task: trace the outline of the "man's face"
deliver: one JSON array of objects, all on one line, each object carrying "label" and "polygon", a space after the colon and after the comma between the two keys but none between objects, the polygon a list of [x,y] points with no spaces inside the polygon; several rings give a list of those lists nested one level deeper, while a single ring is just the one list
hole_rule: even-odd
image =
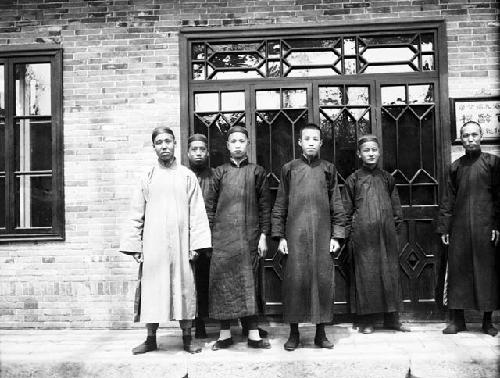
[{"label": "man's face", "polygon": [[365,166],[372,167],[376,165],[378,161],[380,156],[380,152],[379,147],[377,142],[373,141],[364,142],[360,147],[358,151],[358,156],[362,161]]},{"label": "man's face", "polygon": [[208,150],[205,142],[201,141],[194,141],[190,143],[187,154],[190,164],[198,166],[205,165],[208,157]]},{"label": "man's face", "polygon": [[174,156],[176,142],[174,136],[168,133],[161,133],[155,137],[153,145],[156,153],[160,160],[164,162],[169,162]]},{"label": "man's face", "polygon": [[229,151],[231,157],[235,159],[240,159],[246,156],[249,143],[247,136],[241,132],[234,132],[229,135],[227,142],[227,147]]},{"label": "man's face", "polygon": [[480,126],[475,124],[471,123],[462,128],[461,138],[463,146],[466,151],[476,151],[480,149],[480,143],[482,139],[481,131]]},{"label": "man's face", "polygon": [[312,129],[305,129],[301,131],[301,137],[298,142],[299,145],[302,149],[303,154],[309,157],[313,157],[318,155],[322,144],[321,135],[319,130],[310,128]]}]

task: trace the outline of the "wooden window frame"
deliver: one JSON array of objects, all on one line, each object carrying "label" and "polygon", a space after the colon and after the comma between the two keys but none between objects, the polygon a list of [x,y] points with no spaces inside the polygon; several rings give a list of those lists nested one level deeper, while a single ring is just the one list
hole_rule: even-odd
[{"label": "wooden window frame", "polygon": [[[204,91],[212,91],[229,90],[236,87],[236,82],[248,89],[253,83],[257,87],[261,85],[272,84],[290,85],[290,83],[305,83],[323,78],[334,85],[335,81],[354,84],[374,80],[381,82],[391,81],[396,77],[400,80],[412,79],[423,80],[429,79],[438,80],[440,85],[436,90],[438,94],[436,99],[439,103],[439,112],[440,122],[436,131],[436,136],[441,142],[441,153],[436,156],[439,175],[439,188],[444,182],[444,173],[451,158],[450,131],[448,126],[450,122],[448,92],[448,66],[446,24],[444,19],[440,17],[430,17],[426,20],[404,19],[397,19],[388,21],[354,22],[348,25],[337,23],[327,23],[319,25],[302,24],[274,26],[230,27],[191,27],[181,28],[179,34],[180,105],[180,130],[181,140],[187,140],[193,128],[193,118],[194,106],[191,96],[195,90]],[[397,73],[363,73],[352,75],[297,77],[291,78],[282,77],[255,79],[209,80],[195,80],[190,77],[191,71],[191,54],[190,47],[192,42],[206,41],[266,38],[294,38],[307,37],[311,38],[316,35],[344,34],[359,35],[366,33],[377,35],[385,35],[389,32],[394,33],[427,32],[435,29],[436,37],[434,71],[428,71]],[[377,104],[376,114],[372,124],[374,133],[379,131],[380,104]],[[182,143],[181,148],[182,163],[187,164],[186,146]],[[252,150],[250,157],[256,156]],[[312,119],[315,123],[320,120]],[[248,117],[247,122],[252,120]]]},{"label": "wooden window frame", "polygon": [[[33,45],[20,45],[18,46],[4,46],[0,52],[0,64],[4,64],[5,95],[5,198],[0,199],[6,203],[5,228],[0,228],[0,242],[65,240],[64,187],[63,167],[64,159],[63,136],[63,81],[62,48]],[[15,96],[14,65],[24,63],[51,63],[51,99],[52,163],[52,227],[37,227],[21,228],[15,226],[15,165],[14,134],[16,118],[15,113]]]}]

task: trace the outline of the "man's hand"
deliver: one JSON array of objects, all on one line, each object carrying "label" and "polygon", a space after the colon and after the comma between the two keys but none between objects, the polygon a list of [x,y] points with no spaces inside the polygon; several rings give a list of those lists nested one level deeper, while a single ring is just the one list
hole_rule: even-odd
[{"label": "man's hand", "polygon": [[264,257],[267,252],[268,249],[267,244],[266,236],[265,234],[261,234],[258,245],[258,253],[261,258]]},{"label": "man's hand", "polygon": [[280,239],[278,247],[278,252],[279,252],[284,255],[288,255],[288,251],[287,240],[284,238],[280,238]]},{"label": "man's hand", "polygon": [[194,262],[195,261],[196,261],[199,255],[199,253],[195,250],[190,250],[189,253],[189,260]]},{"label": "man's hand", "polygon": [[449,246],[449,234],[442,234],[441,236],[441,240],[443,244],[447,246],[448,244]]},{"label": "man's hand", "polygon": [[132,256],[137,263],[140,263],[144,261],[143,258],[143,257],[142,253],[138,252],[136,254],[135,252]]},{"label": "man's hand", "polygon": [[500,234],[499,230],[494,230],[496,229],[492,230],[492,234],[491,241],[495,243],[493,244],[496,246],[499,244]]},{"label": "man's hand", "polygon": [[338,252],[340,249],[340,245],[337,239],[333,238],[330,241],[330,253],[334,254]]}]

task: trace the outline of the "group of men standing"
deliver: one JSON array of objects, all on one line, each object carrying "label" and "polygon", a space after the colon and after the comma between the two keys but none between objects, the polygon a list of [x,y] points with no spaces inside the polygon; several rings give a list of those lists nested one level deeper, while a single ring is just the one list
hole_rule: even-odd
[{"label": "group of men standing", "polygon": [[[398,227],[402,220],[402,212],[395,182],[391,175],[377,166],[380,153],[378,138],[373,135],[361,136],[357,153],[363,165],[348,178],[341,194],[334,165],[319,158],[322,141],[321,129],[316,124],[306,124],[300,131],[299,145],[303,155],[282,166],[280,184],[273,208],[265,169],[248,161],[249,138],[246,128],[238,126],[229,129],[226,142],[231,160],[215,169],[208,167],[208,140],[203,134],[193,134],[188,141],[189,168],[179,165],[174,156],[176,140],[170,127],[158,127],[153,130],[152,143],[159,160],[141,179],[132,200],[131,212],[123,230],[120,251],[132,255],[140,264],[140,286],[136,298],[136,320],[146,323],[148,334],[146,341],[132,350],[135,355],[157,349],[156,333],[159,323],[178,319],[182,328],[184,349],[191,354],[202,350],[192,343],[191,328],[195,318],[195,337],[206,338],[204,319],[209,318],[220,321],[220,333],[212,348],[216,350],[230,347],[234,343],[231,333],[231,323],[239,318],[250,348],[270,348],[267,332],[258,327],[258,317],[263,311],[259,261],[267,252],[267,237],[279,239],[278,252],[284,256],[283,299],[284,321],[290,324],[290,335],[284,346],[285,350],[294,351],[300,344],[299,323],[316,323],[315,345],[322,348],[334,348],[326,336],[325,325],[333,321],[334,258],[344,242],[351,258],[351,302],[360,333],[374,332],[374,314],[384,313],[384,328],[407,332],[408,328],[400,323],[398,314],[400,307]],[[442,332],[453,333],[465,330],[464,308],[484,310],[483,331],[494,336],[497,332],[491,321],[491,311],[498,308],[497,246],[500,217],[500,158],[480,152],[481,127],[468,123],[461,129],[466,156],[452,165],[441,213],[439,231],[445,244],[450,243],[448,274],[448,307],[453,310],[450,325]]]}]

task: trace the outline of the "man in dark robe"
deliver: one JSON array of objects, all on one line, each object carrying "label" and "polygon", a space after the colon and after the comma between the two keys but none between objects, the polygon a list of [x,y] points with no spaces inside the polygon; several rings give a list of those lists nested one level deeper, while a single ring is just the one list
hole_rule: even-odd
[{"label": "man in dark robe", "polygon": [[[205,320],[208,316],[209,276],[211,249],[201,250],[194,264],[195,266],[195,280],[197,296],[197,315],[195,319],[195,338],[207,338],[205,324]],[[202,191],[203,199],[206,200],[210,191],[213,190],[213,178],[214,170],[208,166],[208,141],[205,135],[201,134],[194,134],[188,138],[188,149],[187,153],[190,169],[195,173]]]},{"label": "man in dark robe", "polygon": [[449,245],[448,256],[447,304],[450,311],[450,322],[442,333],[451,334],[466,330],[464,309],[473,309],[484,312],[482,327],[483,332],[495,337],[498,331],[492,324],[492,312],[499,308],[499,280],[498,269],[500,262],[498,247],[500,223],[500,158],[481,151],[482,130],[477,122],[466,122],[461,129],[461,140],[466,154],[453,162],[449,171],[445,193],[440,210],[440,216],[437,230],[444,245]]},{"label": "man in dark robe", "polygon": [[362,162],[362,167],[348,177],[342,192],[342,196],[347,218],[346,236],[349,240],[348,246],[351,257],[352,276],[351,285],[351,308],[358,316],[359,332],[367,334],[373,333],[375,314],[384,313],[384,328],[406,332],[410,330],[399,323],[399,313],[401,301],[399,282],[399,250],[397,230],[402,221],[402,211],[394,178],[387,172],[377,167],[380,154],[378,139],[375,135],[363,135],[358,142],[358,156]]},{"label": "man in dark robe", "polygon": [[247,150],[249,145],[247,129],[236,125],[229,130],[227,144],[230,155],[230,162],[216,168],[214,175],[214,188],[207,200],[208,215],[212,229],[213,253],[210,267],[209,306],[210,317],[221,321],[220,337],[213,346],[214,350],[228,347],[233,344],[230,329],[231,320],[241,318],[248,326],[248,346],[252,348],[270,348],[268,340],[261,338],[257,325],[257,316],[261,309],[257,287],[257,269],[260,259],[267,251],[266,235],[270,232],[270,198],[265,169],[248,161]]},{"label": "man in dark robe", "polygon": [[293,351],[300,345],[298,323],[307,322],[316,324],[315,345],[324,348],[333,348],[333,344],[327,339],[324,326],[333,320],[334,281],[334,263],[333,254],[340,249],[338,239],[344,238],[345,214],[337,182],[337,172],[334,165],[318,157],[322,141],[320,128],[314,124],[309,124],[301,129],[298,143],[302,150],[302,157],[285,164],[282,169],[280,185],[272,214],[272,236],[279,239],[278,251],[286,256],[284,266],[283,291],[284,321],[290,323],[290,337],[283,347],[287,350]]}]

